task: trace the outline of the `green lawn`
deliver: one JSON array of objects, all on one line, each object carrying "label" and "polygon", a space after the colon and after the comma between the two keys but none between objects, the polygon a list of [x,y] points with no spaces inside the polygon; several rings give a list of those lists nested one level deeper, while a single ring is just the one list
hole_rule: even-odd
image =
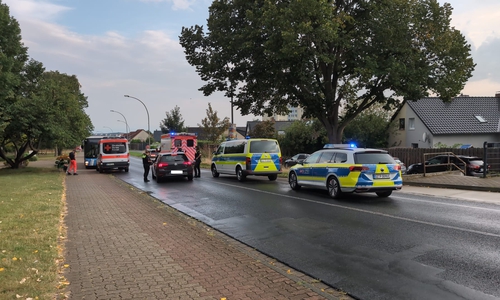
[{"label": "green lawn", "polygon": [[64,173],[54,167],[52,163],[55,157],[51,156],[45,164],[45,168],[31,166],[36,164],[32,163],[27,167],[15,170],[4,168],[0,170],[0,184],[2,192],[0,194],[0,299],[30,298],[35,299],[54,299],[58,293],[65,285],[65,279],[59,275],[60,268],[64,268],[63,257],[65,230],[62,222],[64,214],[65,201],[64,196]]}]

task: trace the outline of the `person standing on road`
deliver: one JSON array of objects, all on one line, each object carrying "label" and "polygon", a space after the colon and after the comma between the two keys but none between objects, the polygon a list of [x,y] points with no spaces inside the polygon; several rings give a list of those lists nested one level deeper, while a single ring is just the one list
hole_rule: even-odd
[{"label": "person standing on road", "polygon": [[200,167],[201,163],[201,152],[198,146],[196,148],[195,158],[195,162],[194,173],[195,173],[194,177],[198,177],[198,179],[201,175]]},{"label": "person standing on road", "polygon": [[152,163],[150,156],[147,149],[145,149],[143,154],[142,157],[143,164],[144,170],[144,182],[149,182],[148,175],[149,175],[150,167]]},{"label": "person standing on road", "polygon": [[67,175],[71,175],[71,171],[73,171],[73,175],[78,175],[77,170],[76,152],[76,149],[74,149],[69,153],[70,163],[69,167],[67,171]]}]

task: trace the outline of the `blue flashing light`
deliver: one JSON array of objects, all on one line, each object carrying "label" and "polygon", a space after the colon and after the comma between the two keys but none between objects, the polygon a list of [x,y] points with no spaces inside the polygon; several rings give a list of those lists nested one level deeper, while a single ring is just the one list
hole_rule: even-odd
[{"label": "blue flashing light", "polygon": [[250,136],[247,135],[245,138],[246,139],[250,139]]},{"label": "blue flashing light", "polygon": [[353,148],[357,148],[357,145],[354,143],[350,143],[350,147]]},{"label": "blue flashing light", "polygon": [[170,132],[170,136],[175,136],[177,134],[174,132]]}]

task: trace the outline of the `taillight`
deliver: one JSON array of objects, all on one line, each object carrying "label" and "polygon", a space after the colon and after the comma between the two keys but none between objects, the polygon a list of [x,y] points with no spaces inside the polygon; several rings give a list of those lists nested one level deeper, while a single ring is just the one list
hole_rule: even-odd
[{"label": "taillight", "polygon": [[187,166],[190,166],[191,164],[191,162],[189,161],[184,161],[183,164]]},{"label": "taillight", "polygon": [[246,168],[247,170],[251,170],[251,159],[250,157],[246,157]]},{"label": "taillight", "polygon": [[168,165],[168,163],[162,162],[158,164],[158,168],[161,168],[169,166]]},{"label": "taillight", "polygon": [[369,169],[368,167],[364,166],[350,166],[349,168],[351,172],[359,172],[368,171]]}]

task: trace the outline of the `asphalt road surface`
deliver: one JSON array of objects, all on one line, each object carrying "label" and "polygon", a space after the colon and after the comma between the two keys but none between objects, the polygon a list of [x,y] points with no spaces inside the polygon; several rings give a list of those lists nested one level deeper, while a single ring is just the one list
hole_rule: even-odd
[{"label": "asphalt road surface", "polygon": [[298,192],[291,190],[286,180],[269,181],[266,177],[247,177],[247,181],[239,183],[234,176],[222,175],[218,178],[213,178],[208,170],[202,170],[202,177],[191,180],[171,180],[159,184],[153,181],[147,183],[143,182],[141,160],[132,157],[130,173],[116,173],[117,177],[147,192],[161,201],[199,220],[256,249],[351,295],[362,300],[384,299],[500,299],[500,203],[463,200],[440,196],[431,196],[407,193],[402,190],[383,200],[371,194],[355,194],[340,200],[330,199],[325,191],[304,188]]}]

